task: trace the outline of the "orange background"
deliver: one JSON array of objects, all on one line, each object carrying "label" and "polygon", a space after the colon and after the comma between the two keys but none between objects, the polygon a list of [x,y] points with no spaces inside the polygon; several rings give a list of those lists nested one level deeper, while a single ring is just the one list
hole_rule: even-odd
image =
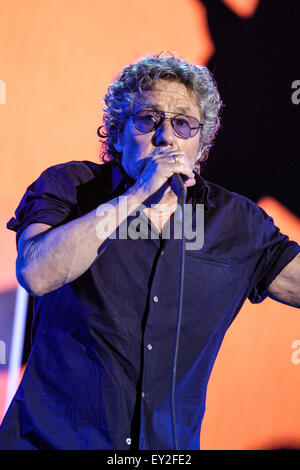
[{"label": "orange background", "polygon": [[[0,191],[0,293],[16,287],[15,268],[15,236],[4,228],[7,221],[12,215],[26,188],[48,166],[70,160],[88,160],[97,161],[99,150],[96,131],[101,119],[102,98],[111,79],[128,63],[147,53],[169,50],[193,62],[206,63],[213,53],[214,49],[206,21],[205,10],[197,0],[112,0],[107,2],[98,0],[12,0],[1,4],[0,31],[0,78],[6,85],[6,103],[0,105],[0,138],[1,156]],[[292,362],[292,343],[300,337],[299,311],[266,299],[262,304],[254,306],[247,302],[227,333],[219,354],[208,386],[207,407],[201,438],[202,449],[258,449],[292,445],[300,447],[299,402],[300,364]],[[294,240],[300,242],[300,221],[274,200],[266,198],[259,203],[274,218],[277,225]],[[227,4],[239,15],[247,17],[255,11],[258,0],[226,0]],[[3,415],[6,380],[6,370],[0,370],[0,421]]]}]

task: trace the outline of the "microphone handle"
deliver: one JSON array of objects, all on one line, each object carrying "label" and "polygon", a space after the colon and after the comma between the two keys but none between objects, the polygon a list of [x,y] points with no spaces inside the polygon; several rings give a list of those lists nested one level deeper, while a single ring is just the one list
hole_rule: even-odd
[{"label": "microphone handle", "polygon": [[183,182],[182,176],[179,174],[174,174],[171,179],[171,185],[178,190],[176,192],[178,195],[178,202],[182,207],[185,203],[186,199],[186,189]]}]

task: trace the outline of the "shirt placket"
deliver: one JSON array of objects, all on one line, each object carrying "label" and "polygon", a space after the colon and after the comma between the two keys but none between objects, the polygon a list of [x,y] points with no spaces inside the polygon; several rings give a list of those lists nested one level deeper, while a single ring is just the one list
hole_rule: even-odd
[{"label": "shirt placket", "polygon": [[144,348],[143,355],[143,370],[141,392],[140,428],[139,449],[148,449],[147,437],[148,433],[146,429],[147,423],[145,419],[145,407],[152,410],[154,407],[152,400],[153,400],[151,390],[156,386],[160,385],[153,383],[153,377],[156,367],[159,367],[159,363],[162,359],[160,349],[160,345],[157,339],[156,331],[160,326],[160,322],[163,314],[161,293],[158,280],[160,276],[159,274],[165,253],[164,248],[164,244],[161,240],[161,245],[159,251],[155,271],[149,293],[149,308],[144,332],[143,341]]}]

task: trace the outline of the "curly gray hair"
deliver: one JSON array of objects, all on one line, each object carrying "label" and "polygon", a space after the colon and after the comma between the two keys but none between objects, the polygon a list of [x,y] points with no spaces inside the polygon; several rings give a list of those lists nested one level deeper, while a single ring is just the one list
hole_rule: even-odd
[{"label": "curly gray hair", "polygon": [[203,124],[200,142],[200,157],[195,166],[195,171],[200,172],[200,164],[207,159],[217,131],[220,126],[220,114],[222,103],[214,78],[208,68],[202,65],[191,64],[175,56],[162,57],[158,54],[147,56],[135,63],[126,66],[110,85],[104,98],[105,104],[103,118],[103,126],[99,127],[98,132],[104,150],[101,156],[103,161],[112,160],[118,162],[121,158],[121,154],[117,152],[114,146],[118,136],[122,129],[128,116],[131,114],[134,104],[144,90],[149,90],[155,81],[159,79],[178,81],[186,86],[196,97],[200,110]]}]

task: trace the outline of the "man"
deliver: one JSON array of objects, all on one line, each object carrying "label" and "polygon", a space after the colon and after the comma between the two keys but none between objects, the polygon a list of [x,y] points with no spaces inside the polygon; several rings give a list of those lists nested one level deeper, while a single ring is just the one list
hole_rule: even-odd
[{"label": "man", "polygon": [[[21,384],[3,422],[0,434],[1,448],[10,449],[199,449],[199,433],[205,406],[206,387],[213,364],[225,333],[246,299],[259,303],[267,296],[300,308],[300,247],[279,232],[269,217],[251,201],[205,181],[200,175],[200,165],[206,158],[219,124],[220,98],[212,77],[206,68],[172,57],[149,56],[125,68],[108,89],[106,96],[104,145],[108,162],[102,165],[89,162],[70,162],[49,168],[29,187],[8,227],[17,232],[18,251],[17,268],[18,280],[34,297],[33,347]],[[181,240],[174,235],[176,221],[177,191],[173,177],[180,174],[187,190],[186,203],[193,207],[192,222],[195,226],[197,205],[204,206],[204,247],[186,250],[184,273],[180,271]],[[184,277],[181,324],[179,342],[175,343],[178,323],[178,285],[182,273]],[[121,231],[135,220],[139,210],[140,237],[123,236]],[[174,390],[174,348],[178,347]],[[170,237],[163,237],[165,227],[169,227]]]}]

